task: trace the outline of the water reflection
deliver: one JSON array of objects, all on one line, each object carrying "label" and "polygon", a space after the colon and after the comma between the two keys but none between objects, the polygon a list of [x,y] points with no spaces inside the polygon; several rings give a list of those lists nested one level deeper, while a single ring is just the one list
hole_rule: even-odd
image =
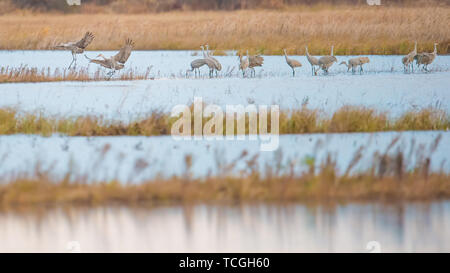
[{"label": "water reflection", "polygon": [[427,204],[359,204],[328,206],[304,205],[284,205],[207,206],[146,208],[110,207],[90,209],[56,209],[37,211],[9,211],[0,213],[0,252],[67,252],[69,242],[74,241],[79,242],[82,252],[365,252],[367,241],[380,241],[382,251],[450,251],[450,201]]}]

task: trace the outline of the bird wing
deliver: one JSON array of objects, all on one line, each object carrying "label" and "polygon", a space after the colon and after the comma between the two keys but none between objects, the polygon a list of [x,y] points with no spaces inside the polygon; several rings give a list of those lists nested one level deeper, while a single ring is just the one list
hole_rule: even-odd
[{"label": "bird wing", "polygon": [[102,66],[110,69],[112,68],[111,63],[111,61],[109,60],[104,60],[92,59],[85,55],[83,56],[87,58],[85,59],[88,59],[90,63],[93,63],[98,64]]},{"label": "bird wing", "polygon": [[307,55],[308,61],[313,65],[318,65],[319,63],[318,59],[317,58],[313,56]]},{"label": "bird wing", "polygon": [[197,59],[191,62],[191,67],[199,68],[200,67],[206,64],[206,60],[204,59]]},{"label": "bird wing", "polygon": [[108,60],[90,59],[89,59],[90,61],[90,63],[95,63],[100,65],[106,68],[111,68],[110,64]]},{"label": "bird wing", "polygon": [[85,49],[93,40],[95,36],[94,36],[92,32],[86,32],[85,36],[79,41],[75,43],[75,47],[76,46],[79,48]]},{"label": "bird wing", "polygon": [[419,54],[418,58],[418,62],[422,64],[424,64],[431,63],[434,59],[434,55],[430,53],[421,53],[423,54]]},{"label": "bird wing", "polygon": [[75,43],[63,43],[65,44],[60,44],[55,46],[54,48],[57,49],[62,49],[69,50],[73,48],[74,44]]},{"label": "bird wing", "polygon": [[367,57],[360,57],[360,62],[363,64],[371,62],[369,61],[371,60]]},{"label": "bird wing", "polygon": [[262,66],[263,64],[264,58],[259,55],[255,56],[250,56],[249,59],[249,64],[251,67],[258,66]]},{"label": "bird wing", "polygon": [[134,45],[134,43],[131,39],[127,39],[126,42],[125,46],[120,49],[119,53],[114,56],[114,59],[118,62],[123,64],[127,61],[131,54],[132,49]]},{"label": "bird wing", "polygon": [[297,67],[301,67],[302,65],[299,61],[295,60],[291,60],[292,66]]},{"label": "bird wing", "polygon": [[331,63],[333,60],[334,59],[330,56],[324,56],[320,58],[319,61],[319,65],[323,65],[326,64],[324,65]]}]

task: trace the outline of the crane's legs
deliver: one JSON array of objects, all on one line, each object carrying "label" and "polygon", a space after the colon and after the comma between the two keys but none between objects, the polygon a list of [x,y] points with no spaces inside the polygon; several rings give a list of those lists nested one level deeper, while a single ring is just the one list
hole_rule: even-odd
[{"label": "crane's legs", "polygon": [[68,68],[69,70],[72,66],[73,63],[74,65],[75,63],[74,68],[76,67],[76,54],[72,53],[73,58],[71,63],[70,64]]},{"label": "crane's legs", "polygon": [[117,71],[113,70],[107,73],[107,74],[109,77],[108,76],[107,80],[110,80],[115,73]]},{"label": "crane's legs", "polygon": [[312,64],[311,68],[312,66],[312,76],[316,75],[317,77],[317,72],[320,68],[319,66],[317,70],[316,70],[314,66]]}]

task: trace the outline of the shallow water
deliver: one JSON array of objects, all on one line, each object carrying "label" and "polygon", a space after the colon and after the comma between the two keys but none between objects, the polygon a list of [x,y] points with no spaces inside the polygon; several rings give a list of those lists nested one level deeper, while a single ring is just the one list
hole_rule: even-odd
[{"label": "shallow water", "polygon": [[[317,167],[324,161],[329,153],[336,160],[339,171],[344,172],[360,147],[364,147],[361,160],[352,170],[356,172],[366,170],[373,166],[374,153],[384,154],[387,148],[395,138],[399,137],[398,142],[391,148],[390,153],[403,152],[405,156],[405,167],[411,169],[418,157],[431,155],[431,170],[450,173],[450,132],[430,131],[428,132],[402,132],[335,134],[280,135],[279,150],[271,152],[260,152],[260,140],[227,141],[223,140],[186,140],[176,141],[171,136],[159,137],[134,137],[130,136],[108,137],[44,137],[24,135],[0,136],[0,180],[7,181],[23,174],[35,175],[36,168],[53,176],[62,177],[70,172],[73,180],[95,180],[106,181],[115,180],[138,183],[158,176],[167,177],[174,175],[180,176],[186,173],[185,156],[192,156],[192,166],[189,172],[196,177],[204,177],[210,175],[224,175],[224,170],[234,162],[235,166],[227,170],[226,174],[236,175],[249,170],[246,162],[256,156],[256,166],[263,175],[269,167],[280,166],[280,172],[290,172],[291,163],[295,166],[294,171],[299,174],[308,168],[304,162],[307,157],[314,157]],[[430,152],[431,147],[438,135],[442,137],[435,152]],[[239,159],[245,150],[248,156]]]},{"label": "shallow water", "polygon": [[93,252],[366,252],[367,242],[376,241],[380,244],[382,252],[450,252],[450,201],[427,204],[418,204],[414,203],[390,205],[378,204],[358,204],[338,205],[334,207],[310,205],[247,205],[231,207],[222,206],[169,207],[152,209],[113,207],[86,209],[53,209],[39,212],[0,212],[0,252],[66,252],[70,251]]},{"label": "shallow water", "polygon": [[[190,62],[203,57],[201,51],[133,51],[129,59],[126,64],[126,68],[132,68],[140,72],[145,72],[148,67],[152,67],[151,75],[155,77],[162,77],[185,76],[186,69],[190,68]],[[41,68],[57,68],[62,69],[67,68],[72,60],[71,52],[63,51],[27,50],[23,51],[19,50],[10,51],[0,50],[1,66],[18,67],[23,66]],[[364,65],[364,71],[370,74],[374,73],[389,72],[403,72],[402,56],[394,55],[364,55],[370,57],[370,63]],[[292,78],[292,70],[286,63],[284,56],[264,56],[264,63],[262,68],[256,68],[257,74],[266,77],[281,77]],[[234,67],[233,76],[240,76],[241,73],[237,73],[239,59],[234,51],[229,51],[227,56],[214,56],[222,65],[223,69],[218,75],[225,76],[226,72]],[[450,71],[450,56],[438,56],[434,63],[428,67],[437,71]],[[289,57],[301,62],[303,66],[296,69],[296,76],[311,75],[311,68],[305,56],[295,56],[293,55]],[[91,71],[96,71],[98,66],[94,64],[89,64],[88,60],[82,55],[78,55],[78,62],[77,68],[87,68]],[[92,58],[101,53],[107,56],[115,55],[116,51],[88,51],[84,54]],[[344,65],[334,64],[330,71],[331,75],[339,74],[348,70]],[[339,62],[346,61],[354,56],[336,56]],[[202,67],[202,75],[208,76],[207,67]]]},{"label": "shallow water", "polygon": [[[0,107],[10,107],[25,111],[37,111],[47,115],[71,116],[86,115],[94,115],[112,119],[128,120],[142,116],[155,109],[169,111],[177,104],[191,104],[195,97],[201,97],[206,104],[216,104],[220,105],[235,104],[280,105],[281,109],[298,108],[306,101],[311,108],[319,108],[330,114],[344,105],[362,105],[389,112],[395,116],[409,110],[436,107],[450,112],[450,93],[448,89],[450,85],[450,56],[439,56],[431,67],[435,70],[430,73],[417,72],[413,74],[406,74],[402,72],[401,56],[370,56],[371,60],[364,75],[346,73],[344,66],[334,65],[329,75],[310,76],[310,67],[303,55],[295,57],[303,63],[294,79],[282,56],[265,56],[264,68],[257,68],[257,78],[243,78],[236,70],[238,61],[236,56],[216,56],[224,68],[218,79],[208,79],[207,77],[186,79],[184,72],[191,61],[201,56],[192,56],[192,51],[140,51],[132,53],[127,67],[143,72],[152,65],[151,76],[157,79],[142,81],[28,83],[0,84]],[[63,68],[71,57],[70,53],[57,51],[0,51],[0,58],[5,65],[16,67],[26,64],[30,67],[40,67]],[[82,56],[78,67],[87,67],[87,61]],[[233,67],[234,71],[230,77],[223,74]],[[338,61],[346,60],[352,56],[338,56]],[[96,66],[89,66],[90,71],[96,71]],[[89,52],[86,54],[94,56],[99,52]]]}]

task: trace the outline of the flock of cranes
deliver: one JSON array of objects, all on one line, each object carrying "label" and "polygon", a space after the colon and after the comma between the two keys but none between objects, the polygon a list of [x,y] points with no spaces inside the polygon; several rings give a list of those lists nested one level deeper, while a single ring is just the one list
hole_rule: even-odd
[{"label": "flock of cranes", "polygon": [[[111,70],[108,74],[110,79],[116,71],[124,68],[127,61],[131,54],[132,50],[134,46],[134,42],[130,39],[126,39],[125,44],[119,51],[117,54],[108,58],[103,55],[104,54],[100,54],[95,58],[102,58],[100,59],[95,59],[84,56],[90,61],[88,62],[97,64]],[[60,44],[55,46],[55,50],[56,49],[70,50],[73,58],[71,63],[69,66],[69,70],[73,64],[75,68],[78,54],[83,54],[87,46],[92,42],[95,37],[91,32],[86,32],[83,38],[79,41],[75,42],[71,42]]]},{"label": "flock of cranes", "polygon": [[[116,71],[124,68],[134,46],[134,42],[130,39],[126,39],[125,44],[116,55],[107,58],[103,54],[99,54],[96,59],[86,56],[90,63],[94,63],[110,70],[108,76],[111,78]],[[402,62],[404,66],[404,71],[414,71],[414,60],[418,68],[423,65],[422,69],[429,72],[428,65],[432,63],[436,58],[437,54],[437,43],[434,44],[434,52],[430,53],[417,53],[417,43],[416,41],[414,50],[402,58]],[[210,77],[217,76],[222,67],[221,63],[211,55],[208,44],[201,46],[203,58],[197,59],[191,62],[190,67],[185,73],[193,72],[200,75],[200,68],[204,66],[208,67]],[[76,66],[77,58],[77,54],[83,54],[88,45],[94,40],[95,36],[90,32],[86,32],[83,38],[76,42],[70,42],[57,45],[54,49],[61,49],[71,51],[73,59],[69,66],[69,70],[73,65]],[[310,55],[306,45],[305,54],[307,59],[311,66],[312,75],[317,75],[318,70],[322,70],[326,75],[333,64],[338,62],[334,54],[334,46],[332,46],[330,55],[323,56],[319,58]],[[261,67],[264,62],[264,58],[259,55],[249,55],[248,49],[245,57],[240,53],[238,54],[239,60],[239,69],[245,77],[246,71],[250,69],[250,76],[256,76],[255,67]],[[348,67],[347,72],[351,70],[353,74],[359,66],[360,75],[363,71],[363,65],[370,62],[369,57],[355,57],[347,61],[343,61],[339,64]],[[287,55],[286,49],[283,50],[286,62],[292,70],[292,75],[295,76],[295,69],[302,66],[301,62],[291,58]]]},{"label": "flock of cranes", "polygon": [[416,66],[419,68],[421,64],[423,69],[426,71],[430,71],[428,69],[428,65],[432,63],[435,59],[437,55],[437,47],[438,43],[434,43],[434,51],[431,53],[424,52],[422,53],[417,53],[417,42],[416,40],[414,50],[407,55],[402,58],[402,62],[404,66],[404,70],[405,72],[410,71],[414,71],[414,61],[416,61]]}]

